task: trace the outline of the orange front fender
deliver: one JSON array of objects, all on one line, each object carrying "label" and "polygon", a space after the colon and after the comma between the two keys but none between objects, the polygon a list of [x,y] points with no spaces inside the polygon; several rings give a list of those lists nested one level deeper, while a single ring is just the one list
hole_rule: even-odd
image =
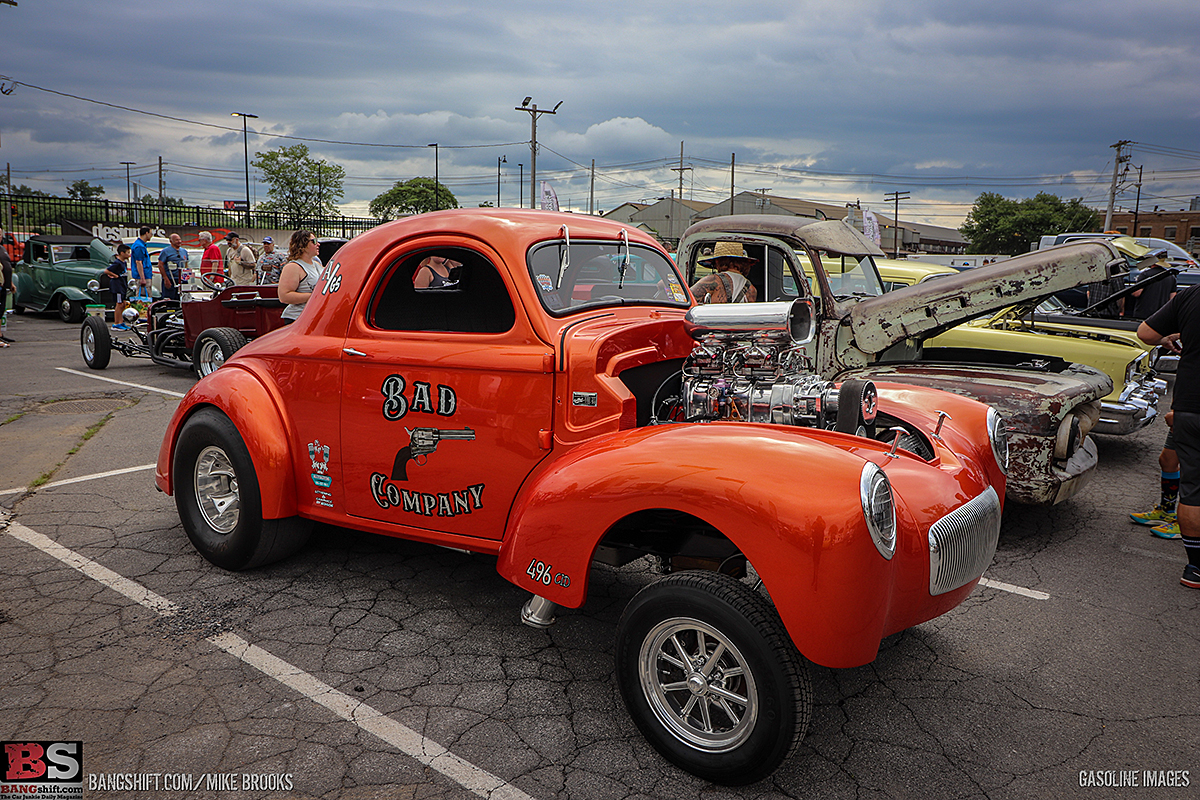
[{"label": "orange front fender", "polygon": [[832,666],[850,666],[870,662],[877,652],[888,613],[894,566],[878,553],[865,526],[858,488],[864,458],[829,442],[862,442],[830,432],[815,438],[803,429],[718,423],[705,425],[669,425],[623,432],[581,446],[549,464],[531,478],[514,505],[497,567],[501,575],[520,587],[568,608],[584,603],[592,555],[607,531],[622,518],[645,509],[670,509],[688,513],[716,527],[746,555],[766,585],[794,642],[808,659]]},{"label": "orange front fender", "polygon": [[174,494],[173,458],[179,433],[191,414],[203,407],[215,407],[227,415],[236,427],[248,449],[254,465],[263,505],[262,512],[265,519],[285,518],[297,514],[297,494],[293,474],[293,463],[286,418],[280,411],[281,406],[276,396],[254,373],[237,363],[229,363],[199,382],[185,395],[169,424],[159,451],[155,479],[159,489],[170,495]]}]

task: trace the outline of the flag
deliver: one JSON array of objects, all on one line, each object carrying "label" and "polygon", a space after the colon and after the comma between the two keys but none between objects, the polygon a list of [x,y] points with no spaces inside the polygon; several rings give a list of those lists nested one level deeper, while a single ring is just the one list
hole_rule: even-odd
[{"label": "flag", "polygon": [[552,187],[546,181],[541,181],[541,210],[559,211],[558,201],[555,193]]},{"label": "flag", "polygon": [[877,245],[881,244],[881,235],[879,223],[875,214],[870,211],[863,211],[863,233]]}]

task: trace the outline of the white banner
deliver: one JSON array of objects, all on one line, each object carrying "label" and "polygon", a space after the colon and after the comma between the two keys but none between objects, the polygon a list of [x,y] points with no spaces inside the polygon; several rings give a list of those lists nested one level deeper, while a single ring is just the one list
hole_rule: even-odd
[{"label": "white banner", "polygon": [[874,241],[876,245],[881,245],[881,233],[878,220],[874,213],[870,211],[863,211],[863,231],[866,236]]},{"label": "white banner", "polygon": [[546,181],[541,181],[541,210],[560,211],[558,201],[555,193],[552,187]]}]

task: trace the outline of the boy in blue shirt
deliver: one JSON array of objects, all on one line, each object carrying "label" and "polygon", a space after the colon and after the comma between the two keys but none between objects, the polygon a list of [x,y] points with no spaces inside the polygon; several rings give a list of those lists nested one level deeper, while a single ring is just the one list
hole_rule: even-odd
[{"label": "boy in blue shirt", "polygon": [[116,255],[104,273],[110,280],[110,290],[114,297],[114,322],[113,329],[125,331],[130,330],[123,322],[122,314],[127,304],[126,299],[128,291],[125,274],[128,263],[131,257],[131,247],[123,243],[118,246]]}]

